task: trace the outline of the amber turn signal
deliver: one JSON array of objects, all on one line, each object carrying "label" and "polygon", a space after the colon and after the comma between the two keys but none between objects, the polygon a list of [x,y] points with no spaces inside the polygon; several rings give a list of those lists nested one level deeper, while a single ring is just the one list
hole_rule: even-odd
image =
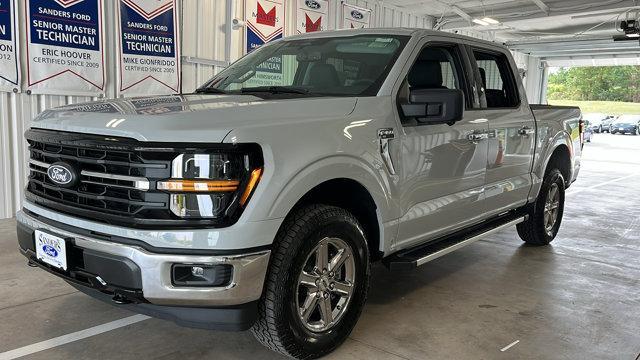
[{"label": "amber turn signal", "polygon": [[232,192],[237,190],[239,185],[239,181],[235,180],[191,180],[171,179],[173,180],[162,181],[157,183],[157,189],[161,190],[165,190],[173,192]]},{"label": "amber turn signal", "polygon": [[241,197],[239,202],[241,206],[244,206],[250,195],[260,179],[263,170],[262,168],[258,168],[253,170],[251,174],[247,185]]}]

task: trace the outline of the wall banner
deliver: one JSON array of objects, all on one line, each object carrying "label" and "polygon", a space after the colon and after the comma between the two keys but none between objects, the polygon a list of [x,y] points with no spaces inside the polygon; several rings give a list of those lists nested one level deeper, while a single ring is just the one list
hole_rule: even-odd
[{"label": "wall banner", "polygon": [[369,28],[371,25],[371,20],[372,10],[359,7],[345,3],[342,3],[342,16],[343,20],[342,29],[350,29]]},{"label": "wall banner", "polygon": [[266,43],[283,37],[285,20],[285,0],[245,0],[245,22],[246,26],[245,37],[245,50],[248,53]]},{"label": "wall banner", "polygon": [[103,7],[102,0],[24,0],[26,14],[27,66],[28,90],[43,94],[94,95],[103,94],[105,86],[103,28]]},{"label": "wall banner", "polygon": [[297,8],[296,29],[298,34],[327,30],[329,23],[329,0],[298,0]]},{"label": "wall banner", "polygon": [[176,0],[119,0],[119,7],[119,74],[119,93],[123,95],[151,95],[174,94],[181,92],[179,28],[177,23]]},{"label": "wall banner", "polygon": [[16,4],[15,0],[0,0],[0,91],[12,91],[16,90],[20,87],[20,83],[18,63],[17,29],[15,22],[16,16]]}]

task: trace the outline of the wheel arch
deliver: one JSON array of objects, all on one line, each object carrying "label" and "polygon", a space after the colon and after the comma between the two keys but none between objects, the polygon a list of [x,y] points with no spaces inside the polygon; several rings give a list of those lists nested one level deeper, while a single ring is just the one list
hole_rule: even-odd
[{"label": "wheel arch", "polygon": [[559,169],[565,179],[566,186],[569,186],[572,178],[573,169],[572,168],[571,151],[569,147],[565,144],[558,144],[553,150],[547,160],[544,168],[545,170],[545,175],[552,166]]},{"label": "wheel arch", "polygon": [[352,213],[362,226],[366,236],[372,259],[376,260],[381,258],[395,235],[396,225],[384,224],[394,217],[393,212],[394,206],[389,195],[389,183],[383,172],[375,170],[363,164],[359,160],[348,157],[343,157],[339,159],[326,159],[311,165],[293,177],[281,191],[269,212],[270,217],[280,217],[284,218],[302,206],[312,203],[318,203],[340,207]]}]

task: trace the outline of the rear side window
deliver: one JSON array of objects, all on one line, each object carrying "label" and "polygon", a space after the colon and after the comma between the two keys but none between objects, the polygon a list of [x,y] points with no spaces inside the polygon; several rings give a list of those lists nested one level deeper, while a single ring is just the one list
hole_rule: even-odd
[{"label": "rear side window", "polygon": [[520,102],[516,84],[508,59],[505,55],[486,52],[475,50],[474,55],[482,81],[482,85],[485,90],[487,108],[512,108],[518,106]]}]

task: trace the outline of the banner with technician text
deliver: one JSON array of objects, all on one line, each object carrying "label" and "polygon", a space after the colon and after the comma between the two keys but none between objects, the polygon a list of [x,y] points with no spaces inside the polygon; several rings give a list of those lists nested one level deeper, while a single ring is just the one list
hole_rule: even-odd
[{"label": "banner with technician text", "polygon": [[103,94],[105,86],[103,28],[103,0],[24,0],[26,16],[26,27],[27,85],[30,92],[43,94],[94,95]]},{"label": "banner with technician text", "polygon": [[0,91],[13,91],[18,89],[20,83],[18,63],[17,28],[15,23],[16,15],[16,4],[15,0],[0,0]]},{"label": "banner with technician text", "polygon": [[284,33],[285,15],[285,0],[245,0],[245,22],[246,26],[245,39],[245,48],[247,53],[271,41],[282,38]]},{"label": "banner with technician text", "polygon": [[345,3],[342,3],[342,21],[343,19],[342,28],[345,29],[350,29],[369,28],[371,25],[371,20],[372,10],[359,7]]},{"label": "banner with technician text", "polygon": [[119,34],[120,38],[119,59],[119,93],[126,96],[175,94],[181,92],[179,28],[177,21],[176,0],[119,0]]},{"label": "banner with technician text", "polygon": [[296,29],[298,34],[327,30],[329,25],[329,0],[297,0],[298,4],[297,5]]}]

